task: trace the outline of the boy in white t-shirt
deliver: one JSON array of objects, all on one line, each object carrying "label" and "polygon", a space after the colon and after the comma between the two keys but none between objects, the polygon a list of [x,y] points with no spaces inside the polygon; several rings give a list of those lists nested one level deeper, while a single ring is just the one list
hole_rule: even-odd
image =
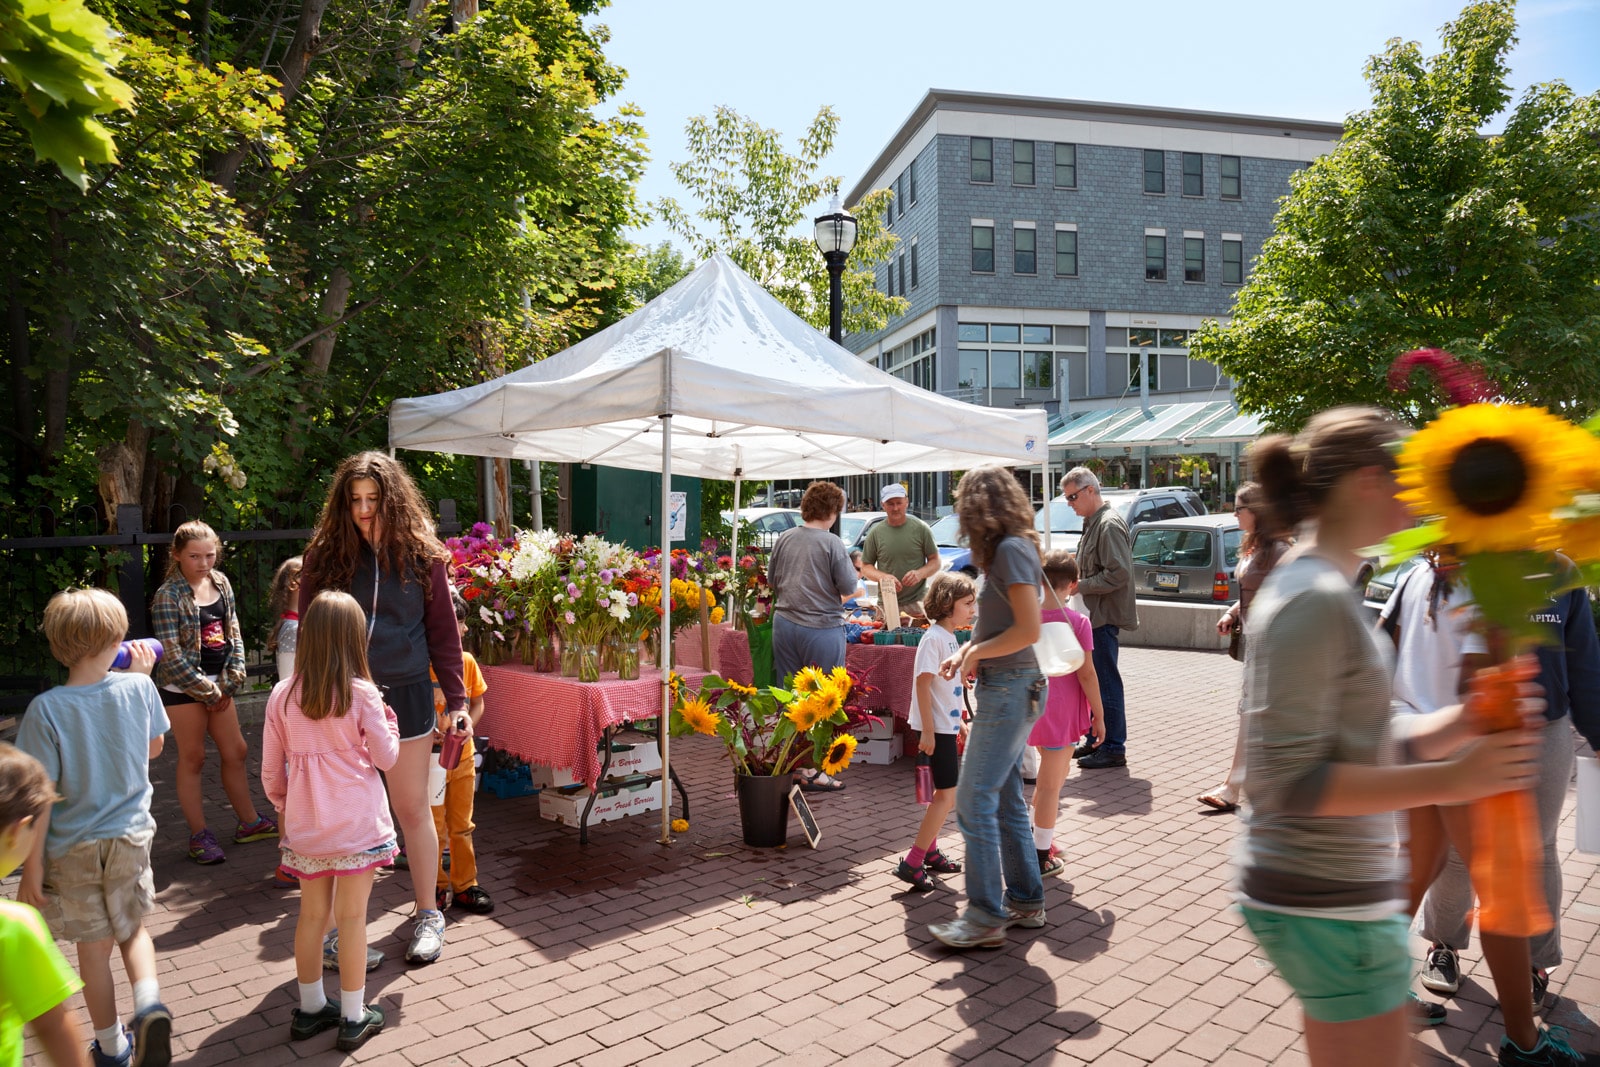
[{"label": "boy in white t-shirt", "polygon": [[972,580],[956,571],[935,575],[928,587],[922,604],[932,624],[919,642],[914,665],[914,694],[911,723],[919,732],[919,752],[929,760],[935,792],[921,822],[912,849],[898,865],[894,874],[920,892],[930,891],[938,885],[927,872],[956,873],[962,868],[942,854],[937,847],[936,836],[955,804],[960,759],[958,745],[964,743],[969,728],[963,720],[962,679],[944,679],[939,676],[940,664],[960,649],[954,631],[970,626],[976,611],[976,588]]}]

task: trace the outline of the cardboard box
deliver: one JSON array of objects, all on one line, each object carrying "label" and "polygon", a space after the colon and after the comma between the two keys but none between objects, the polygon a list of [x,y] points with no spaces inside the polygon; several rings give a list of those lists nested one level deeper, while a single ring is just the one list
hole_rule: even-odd
[{"label": "cardboard box", "polygon": [[[606,779],[618,779],[640,774],[658,773],[661,769],[660,754],[653,739],[645,739],[627,743],[617,742],[613,744],[611,762],[606,771]],[[533,764],[531,769],[533,784],[542,788],[563,788],[581,784],[570,768],[556,768]]]},{"label": "cardboard box", "polygon": [[887,739],[862,741],[858,744],[853,759],[870,764],[887,765],[892,763],[903,754],[903,739],[901,735],[896,734]]},{"label": "cardboard box", "polygon": [[[628,786],[601,786],[589,818],[590,826],[632,815],[661,810],[660,782],[644,781]],[[578,827],[591,790],[581,789],[560,792],[547,789],[540,793],[540,816],[573,827]]]},{"label": "cardboard box", "polygon": [[893,712],[885,709],[880,711],[872,711],[868,713],[877,716],[880,721],[875,723],[870,721],[853,727],[851,732],[860,739],[864,741],[887,740],[895,736],[896,732]]}]

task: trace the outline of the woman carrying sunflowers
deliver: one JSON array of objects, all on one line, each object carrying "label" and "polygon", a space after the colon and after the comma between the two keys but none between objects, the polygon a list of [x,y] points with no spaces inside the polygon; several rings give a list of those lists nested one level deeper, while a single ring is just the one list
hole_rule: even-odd
[{"label": "woman carrying sunflowers", "polygon": [[1358,1063],[1366,1067],[1398,1067],[1408,1061],[1409,923],[1394,811],[1430,804],[1458,803],[1529,786],[1536,773],[1534,737],[1524,728],[1478,737],[1460,705],[1391,721],[1390,655],[1361,614],[1353,583],[1363,548],[1411,525],[1397,482],[1394,448],[1403,433],[1397,422],[1373,408],[1340,408],[1321,413],[1297,437],[1271,436],[1258,442],[1250,456],[1266,500],[1287,524],[1301,526],[1303,536],[1258,592],[1247,625],[1244,710],[1250,804],[1239,854],[1239,897],[1246,923],[1303,1005],[1308,1056],[1314,1067]]}]

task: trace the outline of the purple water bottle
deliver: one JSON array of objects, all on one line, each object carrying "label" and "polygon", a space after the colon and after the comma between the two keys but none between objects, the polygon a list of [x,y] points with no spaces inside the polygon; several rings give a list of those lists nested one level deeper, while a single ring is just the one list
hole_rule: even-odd
[{"label": "purple water bottle", "polygon": [[915,767],[915,778],[916,798],[919,805],[926,806],[930,805],[934,794],[934,785],[932,780],[929,756],[924,753],[919,753]]},{"label": "purple water bottle", "polygon": [[112,669],[125,670],[130,666],[132,647],[137,644],[144,645],[150,648],[156,661],[160,661],[164,654],[164,648],[160,641],[154,637],[121,642],[116,656],[111,665]]}]

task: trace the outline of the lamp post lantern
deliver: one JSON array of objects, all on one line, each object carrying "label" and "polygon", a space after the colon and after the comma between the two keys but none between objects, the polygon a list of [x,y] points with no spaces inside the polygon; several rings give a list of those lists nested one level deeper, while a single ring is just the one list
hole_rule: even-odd
[{"label": "lamp post lantern", "polygon": [[857,234],[857,220],[841,209],[839,197],[835,194],[831,200],[829,213],[814,220],[814,238],[817,246],[824,256],[830,278],[829,293],[829,337],[835,344],[842,343],[842,275],[846,260],[854,245]]}]

